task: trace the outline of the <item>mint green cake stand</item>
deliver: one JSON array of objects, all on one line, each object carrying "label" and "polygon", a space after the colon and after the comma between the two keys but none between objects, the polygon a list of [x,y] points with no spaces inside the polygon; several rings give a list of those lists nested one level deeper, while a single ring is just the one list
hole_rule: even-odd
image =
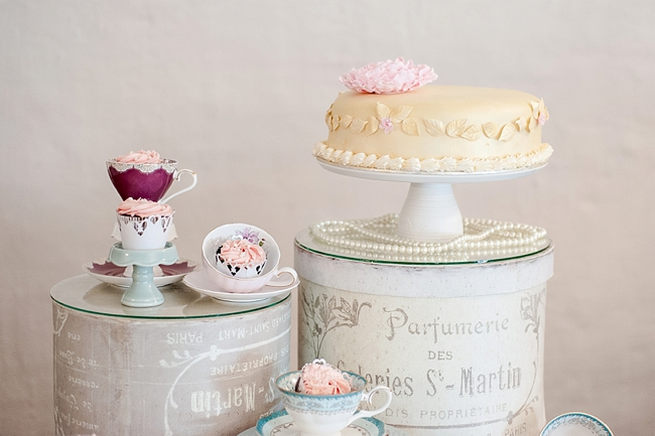
[{"label": "mint green cake stand", "polygon": [[109,255],[109,260],[117,266],[133,266],[132,281],[131,286],[125,290],[121,299],[121,303],[126,306],[135,307],[152,307],[160,305],[164,302],[164,297],[154,283],[153,276],[153,267],[161,264],[168,265],[175,263],[178,259],[178,253],[176,247],[168,241],[163,249],[145,250],[131,250],[123,249],[121,242],[117,242],[111,247]]}]

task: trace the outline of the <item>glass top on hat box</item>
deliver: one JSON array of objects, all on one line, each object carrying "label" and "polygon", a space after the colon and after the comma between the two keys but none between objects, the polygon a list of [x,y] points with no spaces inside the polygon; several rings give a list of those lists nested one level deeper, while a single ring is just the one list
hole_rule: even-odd
[{"label": "glass top on hat box", "polygon": [[256,311],[275,306],[288,298],[289,294],[255,302],[248,302],[232,303],[218,300],[198,293],[179,282],[159,288],[165,299],[164,303],[158,306],[146,308],[137,308],[121,305],[121,299],[124,289],[97,280],[89,276],[80,275],[58,282],[51,290],[51,298],[60,305],[87,313],[128,318],[155,319],[209,318],[237,315]]}]

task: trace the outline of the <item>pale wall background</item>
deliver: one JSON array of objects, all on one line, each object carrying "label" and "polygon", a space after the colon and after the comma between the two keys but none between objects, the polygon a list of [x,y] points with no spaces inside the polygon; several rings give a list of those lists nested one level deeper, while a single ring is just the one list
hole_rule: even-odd
[{"label": "pale wall background", "polygon": [[314,143],[326,137],[324,112],[341,87],[336,77],[356,65],[401,55],[434,66],[442,83],[514,88],[544,96],[552,115],[543,136],[556,148],[550,166],[532,177],[511,181],[456,187],[462,213],[546,226],[556,244],[556,276],[551,280],[547,308],[546,399],[548,418],[566,411],[583,410],[605,419],[619,435],[651,435],[655,426],[655,304],[653,256],[655,209],[653,205],[655,156],[652,132],[655,109],[655,8],[650,1],[462,1],[458,2],[342,1],[167,1],[56,1],[0,1],[0,185],[2,195],[0,249],[0,435],[44,435],[52,433],[51,321],[49,288],[60,279],[82,273],[81,264],[107,254],[118,198],[105,173],[104,159],[149,146],[199,172],[200,182],[195,191],[174,200],[181,255],[198,260],[200,241],[209,230],[222,223],[244,220],[268,229],[282,245],[284,264],[291,264],[293,234],[311,223],[328,218],[371,217],[400,209],[406,186],[350,179],[322,171],[310,155]]}]

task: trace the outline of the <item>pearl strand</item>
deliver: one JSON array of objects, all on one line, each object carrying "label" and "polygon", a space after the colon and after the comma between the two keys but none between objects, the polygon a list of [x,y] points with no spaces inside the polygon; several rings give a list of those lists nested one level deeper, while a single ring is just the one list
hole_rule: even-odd
[{"label": "pearl strand", "polygon": [[395,232],[399,216],[395,214],[389,214],[377,218],[352,220],[330,220],[321,222],[311,227],[310,231],[315,240],[326,245],[339,254],[374,260],[420,263],[436,263],[482,261],[519,256],[539,251],[549,245],[546,231],[539,227],[487,219],[476,219],[464,218],[464,234],[446,242],[419,241],[401,238]]}]

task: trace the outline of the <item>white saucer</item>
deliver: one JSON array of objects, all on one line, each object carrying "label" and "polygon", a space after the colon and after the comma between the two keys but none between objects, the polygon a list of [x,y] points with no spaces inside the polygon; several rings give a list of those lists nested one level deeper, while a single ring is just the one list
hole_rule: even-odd
[{"label": "white saucer", "polygon": [[574,412],[561,415],[551,420],[540,433],[541,436],[613,436],[613,434],[607,425],[594,416],[584,413],[578,412]]},{"label": "white saucer", "polygon": [[266,285],[256,292],[246,293],[235,293],[219,290],[206,276],[204,270],[198,270],[186,275],[183,280],[183,283],[190,288],[200,293],[222,301],[235,302],[241,302],[245,303],[250,302],[259,301],[285,294],[299,285],[298,278],[286,286],[275,287]]},{"label": "white saucer", "polygon": [[[293,419],[287,414],[286,410],[282,410],[266,417],[259,419],[256,427],[257,433],[251,433],[263,436],[269,436],[273,435],[280,436],[300,436],[299,431],[295,430]],[[340,436],[385,436],[385,424],[374,418],[360,418],[355,421],[346,428],[340,432]]]},{"label": "white saucer", "polygon": [[[120,287],[129,287],[132,282],[132,266],[124,267],[117,266],[110,262],[105,260],[95,262],[89,262],[83,266],[84,270],[91,276],[103,282]],[[175,264],[153,267],[153,279],[155,286],[160,287],[175,283],[183,279],[184,276],[190,272],[195,270],[197,265],[193,262],[186,259],[180,259]]]}]

